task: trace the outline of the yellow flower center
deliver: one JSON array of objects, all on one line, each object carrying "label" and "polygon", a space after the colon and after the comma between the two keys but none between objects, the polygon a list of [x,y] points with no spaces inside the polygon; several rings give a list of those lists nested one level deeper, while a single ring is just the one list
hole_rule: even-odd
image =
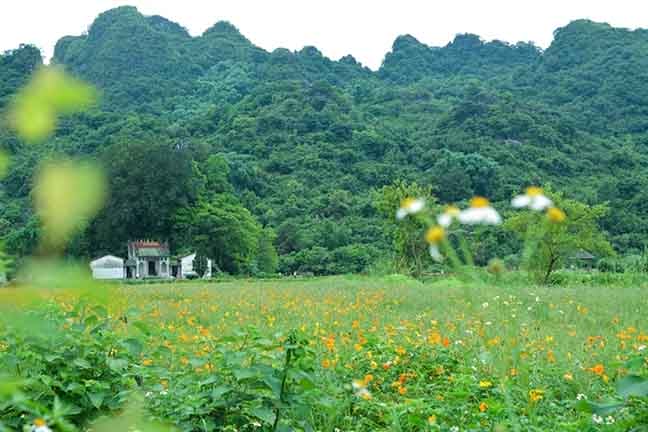
[{"label": "yellow flower center", "polygon": [[477,197],[473,197],[470,201],[470,207],[475,208],[484,208],[490,206],[490,203],[488,199],[484,197],[476,196]]},{"label": "yellow flower center", "polygon": [[445,208],[444,213],[451,216],[458,216],[460,213],[460,209],[457,207],[453,205],[450,205]]},{"label": "yellow flower center", "polygon": [[552,207],[547,210],[547,217],[551,223],[559,223],[563,222],[566,218],[566,214],[560,209],[556,207]]},{"label": "yellow flower center", "polygon": [[407,209],[414,205],[417,199],[409,197],[402,200],[401,203],[400,207],[406,209]]},{"label": "yellow flower center", "polygon": [[34,426],[38,427],[42,427],[46,426],[46,424],[45,420],[41,418],[38,418],[34,420]]},{"label": "yellow flower center", "polygon": [[431,244],[437,244],[441,242],[445,237],[445,230],[439,226],[435,226],[427,230],[425,237],[426,241]]},{"label": "yellow flower center", "polygon": [[526,195],[530,197],[536,197],[542,195],[543,195],[543,189],[539,187],[535,186],[531,186],[526,188]]}]

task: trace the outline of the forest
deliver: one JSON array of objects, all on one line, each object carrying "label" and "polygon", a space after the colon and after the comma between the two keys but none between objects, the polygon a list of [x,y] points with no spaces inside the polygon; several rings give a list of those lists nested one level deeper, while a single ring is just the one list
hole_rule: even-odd
[{"label": "forest", "polygon": [[[380,208],[381,195],[396,184],[428,188],[436,204],[464,203],[474,195],[486,196],[505,213],[511,198],[527,185],[539,185],[599,210],[598,224],[619,257],[639,255],[644,251],[648,229],[648,84],[648,30],[628,30],[581,19],[555,31],[552,44],[545,51],[532,44],[482,40],[478,35],[460,34],[444,47],[429,47],[408,34],[397,38],[377,72],[366,68],[349,55],[334,62],[312,46],[295,52],[280,48],[269,53],[253,44],[230,23],[220,21],[196,38],[181,26],[159,16],[143,16],[135,7],[120,7],[100,14],[84,35],[61,37],[51,62],[99,89],[98,102],[86,111],[62,118],[51,137],[38,145],[21,139],[9,127],[0,126],[0,148],[10,156],[9,171],[0,183],[0,240],[15,263],[36,252],[43,223],[32,209],[34,174],[39,164],[65,155],[100,163],[109,179],[109,194],[103,210],[68,244],[65,255],[86,259],[108,254],[125,255],[126,241],[140,238],[168,240],[176,252],[196,249],[213,258],[221,271],[232,274],[311,273],[318,275],[363,272],[391,266],[393,229]],[[28,42],[0,56],[0,112],[9,110],[13,96],[43,63],[41,51]],[[511,232],[479,229],[472,233],[477,241],[476,262],[483,265],[496,256],[514,260],[521,240]]]}]

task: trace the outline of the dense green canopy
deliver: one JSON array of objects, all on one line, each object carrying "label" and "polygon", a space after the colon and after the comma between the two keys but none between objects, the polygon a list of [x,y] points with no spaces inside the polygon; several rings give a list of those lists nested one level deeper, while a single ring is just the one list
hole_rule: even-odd
[{"label": "dense green canopy", "polygon": [[[195,241],[222,230],[212,224],[241,215],[252,233],[235,237],[245,242],[234,257],[218,257],[217,262],[233,271],[254,268],[251,256],[271,237],[280,255],[280,270],[322,273],[358,271],[391,251],[373,200],[375,191],[398,180],[431,186],[440,203],[463,201],[474,194],[488,195],[503,210],[512,196],[528,184],[548,184],[587,204],[609,203],[610,211],[600,221],[618,251],[628,253],[643,249],[648,228],[648,180],[646,152],[648,141],[648,30],[631,31],[582,20],[556,30],[554,43],[544,52],[530,43],[483,42],[477,35],[459,35],[445,47],[428,47],[411,36],[399,36],[377,72],[367,69],[350,56],[332,62],[312,46],[293,53],[282,48],[269,53],[253,45],[229,23],[218,23],[199,37],[191,37],[184,28],[159,16],[145,17],[132,7],[120,7],[101,14],[84,36],[61,38],[52,61],[100,88],[101,104],[88,112],[62,120],[54,136],[39,147],[23,143],[2,127],[0,145],[11,153],[12,167],[0,187],[0,233],[10,253],[20,256],[32,251],[40,226],[30,209],[31,175],[36,164],[56,152],[96,158],[104,163],[111,180],[111,194],[103,213],[72,243],[69,252],[80,257],[122,252],[129,237],[170,238],[175,249],[192,248]],[[37,50],[28,44],[0,57],[0,110],[6,107],[10,97],[41,61]],[[502,235],[480,260],[486,262],[492,255],[509,253],[515,239]],[[209,217],[188,228],[184,224],[203,214]],[[229,240],[215,237],[212,246]]]}]

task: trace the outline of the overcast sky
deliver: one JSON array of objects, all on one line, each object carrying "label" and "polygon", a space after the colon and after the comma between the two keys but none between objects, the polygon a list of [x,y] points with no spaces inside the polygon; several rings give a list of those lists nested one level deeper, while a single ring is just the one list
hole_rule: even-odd
[{"label": "overcast sky", "polygon": [[396,37],[407,32],[428,45],[444,46],[458,33],[473,32],[487,40],[498,39],[511,42],[532,41],[544,48],[550,44],[553,30],[574,19],[587,18],[629,28],[648,27],[648,2],[641,0],[402,0],[395,1],[371,0],[129,0],[0,0],[0,51],[16,48],[21,43],[32,43],[42,49],[46,58],[51,56],[55,42],[64,35],[78,35],[84,32],[100,12],[121,5],[132,4],[146,15],[161,15],[184,26],[193,35],[198,35],[219,20],[229,20],[253,43],[268,50],[281,47],[297,50],[306,45],[315,45],[328,57],[336,59],[349,54],[373,69],[377,68]]}]

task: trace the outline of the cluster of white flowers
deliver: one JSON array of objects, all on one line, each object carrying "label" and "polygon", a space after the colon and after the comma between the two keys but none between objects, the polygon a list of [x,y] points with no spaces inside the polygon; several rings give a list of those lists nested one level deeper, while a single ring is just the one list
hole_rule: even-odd
[{"label": "cluster of white flowers", "polygon": [[603,424],[604,423],[607,425],[611,425],[615,423],[615,420],[613,416],[609,416],[605,417],[605,419],[601,416],[593,413],[592,418],[593,423],[599,424]]},{"label": "cluster of white flowers", "polygon": [[[502,221],[502,217],[492,205],[488,199],[480,196],[476,196],[471,199],[468,207],[464,210],[452,205],[446,207],[436,218],[437,225],[430,228],[426,234],[426,239],[429,244],[429,252],[434,261],[441,262],[443,258],[439,246],[446,236],[445,230],[452,226],[456,222],[467,225],[499,225]],[[512,207],[519,209],[526,208],[535,211],[547,210],[547,216],[550,221],[556,223],[562,222],[565,218],[565,214],[559,209],[554,207],[551,199],[546,196],[541,188],[534,186],[526,188],[525,193],[514,197],[511,202]],[[427,205],[425,199],[409,197],[404,199],[396,212],[396,218],[400,220],[423,211]]]}]

